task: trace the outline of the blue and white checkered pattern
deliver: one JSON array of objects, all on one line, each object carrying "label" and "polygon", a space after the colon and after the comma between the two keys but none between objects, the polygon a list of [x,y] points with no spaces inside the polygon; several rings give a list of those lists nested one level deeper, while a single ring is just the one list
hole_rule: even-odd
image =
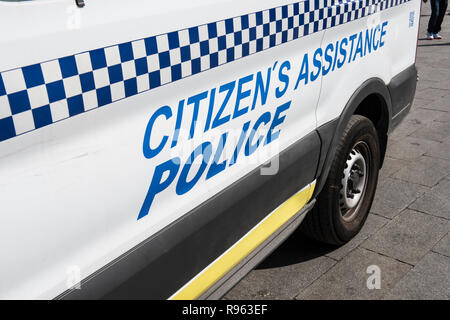
[{"label": "blue and white checkered pattern", "polygon": [[411,0],[307,0],[270,9],[194,27],[85,52],[0,73],[0,142],[76,115],[158,87],[282,44],[319,31],[355,20],[374,13],[375,6],[379,4],[379,11],[410,1]]}]

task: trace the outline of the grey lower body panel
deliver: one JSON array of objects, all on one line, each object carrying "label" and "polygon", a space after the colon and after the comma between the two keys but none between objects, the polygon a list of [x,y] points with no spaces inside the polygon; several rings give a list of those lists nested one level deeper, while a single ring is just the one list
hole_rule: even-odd
[{"label": "grey lower body panel", "polygon": [[81,282],[81,290],[68,290],[56,299],[165,299],[169,297],[201,271],[235,243],[266,216],[295,193],[314,180],[318,162],[321,142],[318,134],[315,130],[278,155],[279,165],[278,173],[274,175],[261,175],[259,167],[240,180],[234,183],[159,232]]},{"label": "grey lower body panel", "polygon": [[392,106],[392,116],[391,121],[390,132],[392,132],[395,128],[404,118],[408,113],[412,105],[416,89],[417,79],[417,70],[414,64],[408,68],[397,75],[392,79],[388,86],[389,91],[391,96]]}]

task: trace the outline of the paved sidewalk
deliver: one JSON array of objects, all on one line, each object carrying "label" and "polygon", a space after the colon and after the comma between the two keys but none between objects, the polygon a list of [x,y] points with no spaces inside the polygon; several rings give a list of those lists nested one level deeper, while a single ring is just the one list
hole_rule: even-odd
[{"label": "paved sidewalk", "polygon": [[[335,248],[318,244],[294,234],[256,269],[248,275],[226,295],[224,299],[450,299],[450,60],[450,16],[446,15],[442,33],[444,40],[426,41],[424,37],[430,11],[428,3],[423,5],[417,62],[420,78],[413,107],[409,115],[391,136],[384,166],[381,172],[376,197],[366,224],[360,234],[343,247]],[[372,265],[379,266],[381,273],[381,289],[369,290],[366,285],[368,277],[367,268]]]}]

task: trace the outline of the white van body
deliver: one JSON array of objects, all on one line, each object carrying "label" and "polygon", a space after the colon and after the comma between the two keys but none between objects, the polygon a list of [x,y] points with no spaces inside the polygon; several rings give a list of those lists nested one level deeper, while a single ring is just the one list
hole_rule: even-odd
[{"label": "white van body", "polygon": [[[326,167],[325,156],[351,98],[369,79],[379,79],[388,89],[386,136],[409,109],[416,86],[399,97],[389,86],[395,78],[414,67],[420,7],[420,0],[310,0],[291,2],[278,0],[238,1],[234,0],[150,1],[87,0],[83,8],[77,7],[74,0],[36,0],[32,1],[0,1],[0,147],[0,299],[28,299],[130,297],[159,298],[199,298],[257,252],[303,208],[315,198]],[[292,165],[288,157],[275,160],[298,145],[299,178],[280,178],[279,172]],[[281,209],[287,214],[275,223],[264,222]],[[328,125],[328,139],[318,130]],[[258,198],[259,187],[265,188],[263,200]]]}]

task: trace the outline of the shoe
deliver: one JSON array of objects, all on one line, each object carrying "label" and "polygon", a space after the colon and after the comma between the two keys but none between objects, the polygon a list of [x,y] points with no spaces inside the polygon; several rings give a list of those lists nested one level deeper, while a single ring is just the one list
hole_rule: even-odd
[{"label": "shoe", "polygon": [[433,33],[433,38],[436,39],[442,39],[442,37],[439,33],[435,33],[434,35]]},{"label": "shoe", "polygon": [[427,39],[429,40],[433,40],[434,38],[434,37],[433,33],[429,33],[428,31],[427,35]]}]

